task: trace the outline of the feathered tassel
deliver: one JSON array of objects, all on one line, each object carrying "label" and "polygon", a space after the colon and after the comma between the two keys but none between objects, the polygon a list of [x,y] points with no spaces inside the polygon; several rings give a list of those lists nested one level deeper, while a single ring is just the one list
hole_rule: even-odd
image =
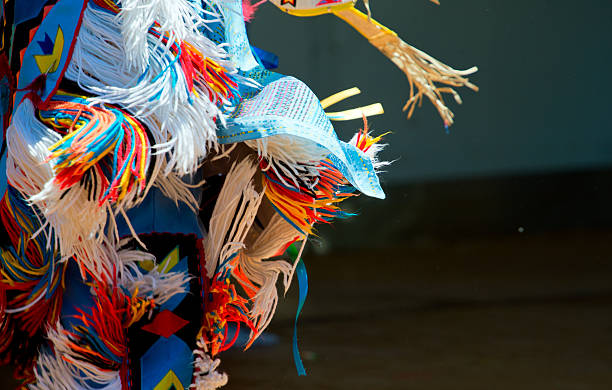
[{"label": "feathered tassel", "polygon": [[368,157],[369,157],[376,172],[379,173],[381,168],[390,165],[392,162],[384,161],[380,161],[378,158],[378,154],[385,148],[386,144],[380,144],[381,138],[390,133],[388,132],[375,137],[371,136],[367,118],[364,114],[363,118],[364,124],[363,128],[358,131],[349,142],[349,144],[353,145],[362,151]]}]

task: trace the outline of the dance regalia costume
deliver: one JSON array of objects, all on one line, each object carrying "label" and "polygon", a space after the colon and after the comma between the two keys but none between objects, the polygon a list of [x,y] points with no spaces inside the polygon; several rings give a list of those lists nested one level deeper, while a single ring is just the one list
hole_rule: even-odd
[{"label": "dance regalia costume", "polygon": [[[3,142],[0,164],[0,357],[3,364],[12,364],[25,389],[215,389],[227,383],[227,375],[219,369],[219,354],[236,342],[227,326],[250,331],[249,346],[269,324],[278,301],[276,282],[281,277],[287,289],[295,274],[304,283],[305,269],[297,254],[291,262],[279,258],[291,244],[300,248],[318,224],[349,216],[340,207],[341,201],[358,193],[384,199],[377,176],[379,139],[368,134],[367,125],[348,142],[339,141],[329,119],[355,119],[383,112],[379,104],[343,112],[325,113],[324,108],[358,92],[355,88],[320,101],[302,81],[270,71],[247,40],[243,9],[252,12],[252,3],[233,0],[3,0],[0,77]],[[353,0],[271,0],[281,9],[301,17],[330,12],[349,22],[407,74],[410,85],[409,115],[424,95],[433,102],[448,126],[453,117],[441,98],[453,86],[471,86],[464,72],[456,71],[406,44],[394,33],[355,9]],[[298,372],[304,372],[296,352]]]}]

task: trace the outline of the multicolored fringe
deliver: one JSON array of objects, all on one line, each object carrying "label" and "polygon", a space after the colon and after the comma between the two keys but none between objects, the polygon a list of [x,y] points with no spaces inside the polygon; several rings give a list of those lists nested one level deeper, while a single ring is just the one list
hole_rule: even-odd
[{"label": "multicolored fringe", "polygon": [[239,296],[229,279],[238,261],[238,254],[244,247],[246,238],[255,218],[263,196],[254,190],[252,179],[256,169],[252,161],[248,158],[230,168],[210,220],[208,235],[203,239],[201,273],[203,290],[204,314],[202,335],[214,357],[220,350],[228,349],[236,340],[227,341],[227,322],[243,323],[256,334],[256,329],[249,317],[248,300]]},{"label": "multicolored fringe", "polygon": [[[159,29],[161,27],[157,24],[149,29],[149,34],[156,38],[160,43],[167,47],[172,55],[178,60],[186,82],[186,88],[191,100],[191,96],[199,97],[197,90],[202,89],[207,90],[209,100],[214,103],[219,103],[237,97],[237,83],[226,73],[225,69],[212,59],[205,57],[201,52],[188,42],[171,42],[169,33],[162,34]],[[172,76],[173,80],[179,76],[174,72]],[[173,68],[169,67],[169,70],[176,72]]]},{"label": "multicolored fringe", "polygon": [[[37,344],[50,326],[58,320],[62,303],[62,296],[64,288],[65,262],[62,262],[58,251],[47,246],[47,237],[41,231],[40,218],[15,189],[9,187],[0,204],[0,217],[9,242],[4,248],[0,248],[0,311],[0,352],[2,364],[12,363],[18,365],[18,372],[30,372],[35,357]],[[27,382],[31,379],[31,375],[26,375],[23,380]]]},{"label": "multicolored fringe", "polygon": [[[283,252],[287,245],[312,233],[314,223],[328,223],[335,218],[343,218],[353,215],[340,209],[338,203],[355,194],[353,188],[329,159],[325,158],[317,163],[288,165],[284,156],[274,156],[275,149],[259,150],[259,165],[264,195],[276,212],[254,242],[246,242],[246,231],[250,230],[260,195],[251,192],[253,172],[248,158],[230,169],[214,209],[208,234],[204,241],[206,260],[203,266],[211,280],[207,286],[212,292],[204,296],[206,317],[204,321],[203,334],[212,356],[232,345],[235,340],[227,340],[227,321],[246,324],[252,332],[247,348],[270,322],[277,304],[276,280],[283,273],[286,289],[291,281],[293,266],[283,261],[262,261]],[[382,137],[370,137],[367,122],[364,117],[364,128],[356,135],[351,143],[376,162],[376,153],[383,147],[378,143]],[[240,297],[232,283],[239,284],[245,297]],[[375,163],[376,168],[387,163]]]},{"label": "multicolored fringe", "polygon": [[46,237],[46,245],[57,249],[63,260],[74,256],[87,264],[87,268],[102,276],[110,277],[109,273],[112,268],[112,257],[107,255],[111,253],[104,249],[107,233],[114,237],[115,228],[114,219],[108,218],[112,211],[108,202],[100,205],[96,189],[102,188],[102,183],[106,177],[94,170],[88,171],[78,185],[62,191],[55,185],[53,166],[49,161],[51,153],[48,149],[54,144],[62,139],[61,135],[38,120],[33,102],[27,99],[18,106],[6,135],[7,146],[6,173],[9,184],[28,202],[28,206],[35,208],[40,220],[40,234]]},{"label": "multicolored fringe", "polygon": [[129,389],[127,329],[155,308],[155,302],[130,295],[115,283],[110,284],[96,280],[90,272],[88,283],[93,291],[95,304],[90,308],[91,312],[87,313],[82,309],[77,309],[80,314],[75,317],[76,320],[70,328],[66,330],[59,322],[50,330],[48,336],[52,350],[43,350],[39,356],[36,371],[37,383],[35,388],[45,389],[60,388],[60,383],[67,389],[77,383],[79,388],[92,389],[96,388]]},{"label": "multicolored fringe", "polygon": [[[215,44],[202,31],[220,20],[199,8],[209,1],[175,0],[88,0],[81,27],[65,76],[65,86],[79,95],[61,91],[43,104],[34,90],[17,106],[6,135],[8,191],[0,203],[0,216],[8,239],[0,245],[0,363],[20,362],[19,374],[32,390],[129,388],[127,333],[129,327],[178,294],[184,293],[191,277],[185,272],[166,272],[158,267],[140,267],[144,261],[155,263],[152,255],[136,250],[127,250],[119,239],[116,216],[122,212],[136,241],[141,243],[124,212],[144,199],[152,185],[173,200],[186,202],[196,213],[197,199],[179,176],[195,173],[210,150],[219,151],[216,129],[225,124],[224,112],[240,100],[238,83],[247,83],[237,72],[222,44]],[[247,349],[269,324],[278,303],[277,281],[281,274],[286,289],[296,268],[284,260],[270,259],[284,252],[289,244],[311,235],[314,224],[352,215],[339,209],[338,203],[354,194],[354,189],[327,156],[328,151],[314,142],[308,144],[290,136],[280,135],[244,142],[259,153],[257,160],[249,156],[231,166],[214,208],[203,247],[200,272],[204,313],[196,343],[193,383],[195,390],[214,389],[227,383],[227,375],[218,373],[218,354],[235,344],[241,327],[251,330]],[[77,308],[79,315],[60,319],[66,264],[75,261],[81,274],[74,283],[85,283],[92,295],[94,306]],[[375,162],[375,167],[385,165],[376,161],[380,138],[369,137],[367,125],[351,142]],[[266,215],[265,225],[257,218],[263,202],[273,215]],[[352,119],[357,111],[332,114],[337,119]],[[357,109],[371,114],[383,112],[379,107]],[[229,323],[236,324],[235,336],[227,337]],[[258,5],[246,0],[243,5],[251,12]],[[217,154],[217,159],[230,154],[231,149]]]},{"label": "multicolored fringe", "polygon": [[[124,0],[119,3],[107,0],[95,0],[89,4],[84,14],[82,27],[75,48],[73,57],[65,77],[74,81],[85,91],[94,95],[89,99],[89,103],[105,103],[121,107],[139,119],[149,129],[154,153],[159,155],[150,177],[159,187],[167,183],[163,179],[157,182],[158,172],[168,176],[173,171],[179,174],[192,174],[210,149],[217,149],[216,125],[225,121],[221,108],[230,106],[237,96],[237,83],[233,66],[227,59],[227,52],[200,33],[211,21],[204,20],[201,15],[202,11],[194,2],[179,0],[171,2],[159,0]],[[179,190],[178,198],[188,190],[184,188]],[[178,189],[167,189],[165,193],[172,194]]]},{"label": "multicolored fringe", "polygon": [[328,223],[334,218],[345,218],[351,215],[342,211],[336,204],[353,195],[354,190],[334,165],[328,160],[322,160],[317,166],[319,175],[313,184],[305,182],[303,176],[297,176],[298,185],[291,185],[292,178],[284,177],[281,170],[276,168],[265,159],[261,159],[259,165],[263,173],[262,182],[267,198],[273,205],[276,211],[300,233],[304,235],[312,233],[314,223]]},{"label": "multicolored fringe", "polygon": [[[250,342],[245,348],[248,348],[256,337],[258,332],[248,315],[249,311],[247,305],[249,301],[239,296],[229,278],[230,269],[228,268],[225,275],[220,274],[214,276],[208,283],[208,278],[204,278],[205,282],[204,288],[205,294],[204,298],[205,318],[204,318],[201,332],[209,348],[212,357],[230,348],[236,341],[240,331],[241,323],[247,326],[251,331],[253,335]],[[228,322],[237,325],[233,339],[227,340],[228,326]]]},{"label": "multicolored fringe", "polygon": [[[92,168],[99,176],[107,178],[101,184],[101,188],[86,188],[93,192],[93,198],[97,198],[100,205],[108,200],[114,203],[121,202],[129,192],[136,189],[136,196],[142,196],[146,187],[146,175],[150,160],[150,144],[144,127],[133,117],[117,107],[89,105],[85,98],[59,93],[50,102],[39,110],[39,116],[42,122],[64,136],[60,141],[51,146],[49,160],[53,161],[55,176],[54,181],[62,191],[67,190],[80,181]],[[103,161],[104,157],[110,157]]]},{"label": "multicolored fringe", "polygon": [[[73,354],[62,358],[73,364],[88,363],[104,370],[114,371],[127,369],[127,345],[126,330],[155,307],[155,301],[142,299],[135,295],[130,296],[118,286],[109,286],[99,280],[91,284],[95,294],[96,304],[91,309],[91,314],[79,309],[80,314],[79,319],[82,325],[73,326],[73,330],[65,332],[71,340],[68,344]],[[121,376],[127,379],[125,374]]]}]

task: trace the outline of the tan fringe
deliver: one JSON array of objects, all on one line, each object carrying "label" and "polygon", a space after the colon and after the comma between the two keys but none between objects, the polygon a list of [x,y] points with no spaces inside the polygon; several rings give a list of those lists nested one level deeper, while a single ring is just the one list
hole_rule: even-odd
[{"label": "tan fringe", "polygon": [[478,71],[476,67],[461,71],[454,69],[404,42],[396,33],[377,22],[369,16],[362,13],[354,8],[331,11],[336,15],[348,23],[366,38],[401,70],[406,74],[410,85],[410,95],[409,99],[404,107],[404,111],[408,111],[408,119],[412,116],[415,107],[421,104],[423,96],[427,97],[434,105],[447,126],[452,125],[454,115],[444,102],[443,94],[451,94],[457,103],[461,104],[461,97],[452,87],[467,87],[475,91],[479,90],[466,76]]},{"label": "tan fringe", "polygon": [[[478,69],[474,67],[463,71],[456,70],[408,44],[396,35],[385,34],[369,39],[370,43],[377,48],[399,67],[407,76],[410,86],[410,98],[402,109],[408,111],[407,118],[411,117],[416,106],[421,104],[423,96],[427,97],[434,105],[447,126],[453,125],[454,113],[447,107],[444,101],[443,94],[451,94],[458,104],[463,103],[460,96],[452,87],[467,87],[478,92],[478,87],[471,83],[465,76],[475,73]],[[435,83],[445,84],[445,86],[439,86]]]}]

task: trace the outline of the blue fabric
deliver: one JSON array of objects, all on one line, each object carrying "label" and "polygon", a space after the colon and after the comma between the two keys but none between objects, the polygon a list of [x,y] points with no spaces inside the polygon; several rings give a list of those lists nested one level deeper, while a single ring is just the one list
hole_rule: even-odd
[{"label": "blue fabric", "polygon": [[[26,49],[20,70],[18,84],[18,89],[25,89],[41,74],[46,73],[48,69],[40,70],[35,56],[53,56],[56,61],[53,66],[53,70],[47,73],[46,83],[41,95],[42,100],[46,101],[57,88],[63,75],[63,71],[69,60],[70,49],[76,38],[77,30],[80,25],[81,14],[86,4],[86,0],[59,0],[53,7],[38,28],[32,40]],[[14,112],[27,91],[20,91],[16,94]],[[63,45],[56,41],[63,36]],[[29,0],[26,6],[30,6]],[[20,3],[25,6],[25,2]]]},{"label": "blue fabric", "polygon": [[184,389],[188,389],[191,383],[192,375],[192,353],[187,344],[174,334],[168,338],[160,337],[141,358],[141,390],[154,390],[158,383],[172,370],[181,383]]},{"label": "blue fabric", "polygon": [[294,324],[293,349],[294,362],[299,376],[305,376],[306,372],[298,349],[297,330],[297,323],[308,293],[308,281],[306,268],[304,262],[300,259],[296,269],[299,287],[299,302]]},{"label": "blue fabric", "polygon": [[25,21],[29,20],[39,15],[48,0],[33,0],[23,1],[16,0],[14,4],[14,26],[18,25]]},{"label": "blue fabric", "polygon": [[242,99],[228,121],[226,128],[219,127],[217,134],[219,142],[225,144],[257,139],[277,135],[290,135],[301,139],[307,143],[315,143],[329,152],[329,158],[352,185],[366,195],[382,199],[386,198],[371,161],[366,155],[357,148],[339,140],[317,97],[303,82],[292,77],[280,75],[266,70],[256,60],[250,48],[242,15],[242,0],[229,0],[218,5],[219,11],[226,17],[225,27],[220,23],[214,23],[206,34],[212,40],[218,43],[226,42],[230,45],[228,49],[231,58],[237,65],[242,76],[250,78],[259,83],[263,88],[241,86],[240,95]]},{"label": "blue fabric", "polygon": [[[179,305],[190,291],[190,285],[188,281],[187,281],[184,286],[185,291],[174,295],[166,302],[160,307],[159,311],[161,312],[165,310],[174,311]],[[183,272],[186,276],[188,273],[188,261],[187,257],[183,257],[172,269],[167,270],[167,272]]]},{"label": "blue fabric", "polygon": [[225,20],[225,40],[228,45],[228,52],[233,60],[241,70],[247,71],[256,67],[260,66],[252,53],[250,45],[247,36],[246,29],[246,25],[244,21],[242,9],[242,0],[226,0],[219,5]]},{"label": "blue fabric", "polygon": [[261,63],[265,68],[269,70],[278,68],[279,64],[279,59],[277,55],[257,47],[251,46],[255,56],[259,59]]},{"label": "blue fabric", "polygon": [[317,144],[328,152],[333,163],[353,186],[366,195],[381,199],[385,197],[371,161],[365,154],[355,147],[339,140],[318,99],[304,83],[290,76],[285,76],[268,84],[253,98],[244,100],[227,121],[227,127],[217,129],[218,143],[225,144],[257,139],[277,135],[288,135],[300,138],[305,142]]},{"label": "blue fabric", "polygon": [[[202,234],[197,213],[195,213],[183,203],[177,203],[166,197],[158,188],[152,187],[147,196],[139,206],[128,210],[127,213],[129,220],[137,234],[148,234],[158,232],[162,233],[183,234],[195,234],[198,238],[202,238]],[[117,226],[120,237],[127,237],[132,235],[127,224],[123,218],[117,217]],[[196,196],[196,200],[199,200],[201,190],[192,190]]]}]

